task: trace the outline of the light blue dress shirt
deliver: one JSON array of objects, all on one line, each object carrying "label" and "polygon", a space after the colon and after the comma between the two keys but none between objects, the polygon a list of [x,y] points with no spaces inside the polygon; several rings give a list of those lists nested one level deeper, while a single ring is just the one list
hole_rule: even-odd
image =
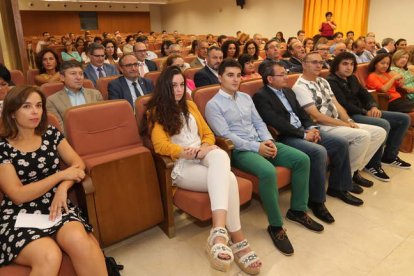
[{"label": "light blue dress shirt", "polygon": [[299,128],[302,126],[301,122],[297,115],[294,113],[292,108],[290,104],[282,90],[278,90],[268,85],[268,86],[276,95],[280,100],[284,106],[290,114],[290,122],[294,127]]},{"label": "light blue dress shirt", "polygon": [[72,106],[76,106],[84,104],[86,104],[86,102],[84,94],[84,90],[83,86],[79,92],[73,92],[66,87],[64,88],[67,94],[68,95]]},{"label": "light blue dress shirt", "polygon": [[242,151],[250,151],[259,152],[260,143],[263,141],[272,139],[272,137],[268,130],[266,125],[263,121],[258,113],[250,96],[249,95],[238,91],[233,96],[220,89],[218,93],[207,103],[205,113],[207,121],[216,135],[230,139],[234,144],[236,149]]}]

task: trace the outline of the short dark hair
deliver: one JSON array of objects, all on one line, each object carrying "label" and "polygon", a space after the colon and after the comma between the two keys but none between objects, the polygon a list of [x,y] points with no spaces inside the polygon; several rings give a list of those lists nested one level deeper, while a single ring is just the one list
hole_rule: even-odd
[{"label": "short dark hair", "polygon": [[263,62],[259,68],[259,73],[262,77],[262,80],[264,85],[268,85],[269,83],[268,79],[267,81],[268,76],[273,76],[274,74],[274,66],[279,66],[283,68],[284,68],[284,66],[281,62],[277,62],[273,60],[267,60]]},{"label": "short dark hair", "polygon": [[42,37],[43,36],[46,34],[50,34],[50,33],[46,31],[42,33]]},{"label": "short dark hair", "polygon": [[364,42],[362,39],[359,39],[355,40],[352,44],[352,50],[356,49],[358,47],[358,43],[360,42]]},{"label": "short dark hair", "polygon": [[136,38],[136,42],[143,42],[143,43],[148,40],[147,36],[143,35],[141,35]]},{"label": "short dark hair", "polygon": [[357,68],[357,63],[355,55],[349,52],[343,52],[339,54],[333,59],[333,60],[330,66],[330,73],[335,75],[339,68],[339,64],[344,60],[345,60],[349,59],[353,61],[354,64],[353,73],[355,73]]},{"label": "short dark hair", "polygon": [[94,42],[101,41],[102,41],[102,38],[99,36],[95,36],[94,38]]},{"label": "short dark hair", "polygon": [[126,43],[129,43],[130,40],[135,38],[132,36],[134,35],[128,35],[125,40]]},{"label": "short dark hair", "polygon": [[335,34],[334,32],[333,38],[335,39],[336,38],[340,35],[342,35],[343,38],[343,33],[341,32],[336,32]]},{"label": "short dark hair", "polygon": [[325,13],[325,17],[330,16],[334,15],[333,14],[333,13],[329,11]]},{"label": "short dark hair", "polygon": [[242,70],[242,68],[240,64],[237,60],[231,58],[227,58],[223,60],[219,66],[218,71],[218,75],[222,76],[226,68],[231,67],[236,67],[240,69],[241,72]]},{"label": "short dark hair", "polygon": [[216,46],[212,46],[208,48],[207,54],[208,56],[210,52],[214,50],[218,51],[222,51],[222,49],[220,47]]},{"label": "short dark hair", "polygon": [[219,37],[218,35],[217,42],[221,44],[222,44],[222,40],[225,39],[227,39],[227,36],[225,35],[220,35]]},{"label": "short dark hair", "polygon": [[279,44],[279,41],[275,39],[270,39],[272,40],[269,40],[265,43],[264,50],[267,51],[269,46],[272,42],[275,42]]},{"label": "short dark hair", "polygon": [[18,129],[16,121],[13,117],[13,115],[25,102],[31,93],[35,92],[41,97],[42,105],[42,116],[39,125],[35,129],[35,133],[38,135],[42,135],[46,130],[48,125],[46,105],[46,98],[39,88],[35,86],[14,86],[6,95],[4,99],[3,107],[1,115],[2,126],[1,130],[0,137],[5,138],[9,138],[14,139],[18,134]]},{"label": "short dark hair", "polygon": [[39,70],[40,75],[41,74],[46,73],[46,70],[43,65],[43,58],[45,54],[51,52],[54,57],[56,61],[56,66],[55,68],[56,72],[59,70],[60,66],[60,61],[58,56],[56,52],[53,50],[49,48],[45,48],[38,53],[36,57],[36,65]]},{"label": "short dark hair", "polygon": [[306,34],[305,33],[305,31],[304,30],[300,30],[298,31],[297,32],[297,36],[298,36],[302,33]]},{"label": "short dark hair", "polygon": [[398,39],[395,43],[395,46],[399,46],[400,43],[405,41],[406,43],[407,40],[403,38]]},{"label": "short dark hair", "polygon": [[78,67],[82,69],[83,70],[82,64],[79,62],[75,60],[67,60],[69,61],[64,61],[60,67],[60,71],[59,69],[61,75],[64,75],[66,70],[72,68],[78,68]]},{"label": "short dark hair", "polygon": [[118,63],[121,67],[122,66],[124,65],[123,63],[124,59],[128,56],[132,56],[136,58],[135,54],[133,53],[129,53],[122,55],[119,60]]},{"label": "short dark hair", "polygon": [[345,34],[348,36],[349,34],[353,34],[354,36],[354,32],[353,31],[349,31]]},{"label": "short dark hair", "polygon": [[249,62],[255,60],[253,56],[248,54],[243,54],[238,58],[238,62],[240,63],[242,70],[242,76],[246,75],[244,73],[244,65]]},{"label": "short dark hair", "polygon": [[105,52],[105,47],[101,44],[94,42],[95,43],[91,43],[88,47],[88,54],[93,55],[94,51],[100,49],[104,50]]},{"label": "short dark hair", "polygon": [[383,60],[384,58],[388,57],[390,59],[390,63],[388,68],[387,68],[386,72],[390,72],[391,62],[392,59],[390,54],[386,53],[380,53],[382,54],[377,54],[371,61],[368,66],[368,72],[371,73],[375,71],[375,68],[376,64]]}]

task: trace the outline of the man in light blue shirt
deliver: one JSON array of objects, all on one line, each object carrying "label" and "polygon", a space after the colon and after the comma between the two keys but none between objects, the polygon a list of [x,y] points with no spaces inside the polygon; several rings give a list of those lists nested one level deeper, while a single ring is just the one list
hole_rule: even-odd
[{"label": "man in light blue shirt", "polygon": [[292,170],[292,189],[291,206],[287,213],[287,218],[300,224],[313,231],[320,232],[324,230],[323,226],[312,220],[306,213],[309,190],[308,186],[309,180],[309,156],[293,148],[274,141],[265,124],[259,115],[249,95],[238,91],[241,79],[241,65],[233,59],[226,59],[221,64],[218,71],[221,88],[217,94],[207,103],[205,113],[206,118],[210,126],[216,135],[222,136],[232,140],[235,146],[231,157],[233,166],[241,170],[257,176],[259,180],[259,193],[269,220],[268,231],[276,247],[284,254],[293,255],[293,248],[283,228],[282,216],[278,204],[278,190],[275,166],[283,166]]}]

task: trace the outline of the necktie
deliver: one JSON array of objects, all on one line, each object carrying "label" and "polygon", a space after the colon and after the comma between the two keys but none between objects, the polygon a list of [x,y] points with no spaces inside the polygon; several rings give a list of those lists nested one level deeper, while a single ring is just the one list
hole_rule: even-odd
[{"label": "necktie", "polygon": [[137,86],[137,82],[132,82],[132,83],[136,97],[142,96],[141,95],[141,94],[138,89]]},{"label": "necktie", "polygon": [[139,64],[138,70],[139,68],[139,73],[141,77],[144,77],[145,73],[144,64],[145,63],[141,62]]},{"label": "necktie", "polygon": [[103,72],[101,71],[103,71],[102,67],[99,67],[97,68],[98,72],[98,78],[100,78],[104,77]]}]

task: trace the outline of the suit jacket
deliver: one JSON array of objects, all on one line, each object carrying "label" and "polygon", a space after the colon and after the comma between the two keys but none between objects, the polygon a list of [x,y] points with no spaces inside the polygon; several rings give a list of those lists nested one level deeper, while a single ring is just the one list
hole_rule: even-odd
[{"label": "suit jacket", "polygon": [[199,60],[197,56],[196,56],[192,62],[190,63],[190,67],[193,68],[204,67],[204,63],[203,65]]},{"label": "suit jacket", "polygon": [[[63,130],[64,124],[63,122],[64,114],[68,108],[72,107],[69,97],[64,89],[63,89],[48,97],[46,104],[47,111],[52,112],[58,118],[59,122]],[[96,102],[103,101],[102,94],[98,90],[92,89],[84,88],[84,94],[86,104]]]},{"label": "suit jacket", "polygon": [[264,86],[252,97],[257,110],[266,124],[271,126],[278,130],[281,137],[291,137],[304,138],[305,129],[313,125],[315,125],[304,109],[300,106],[292,89],[288,88],[283,88],[283,92],[292,108],[292,110],[298,117],[301,122],[303,128],[297,128],[290,124],[290,118],[291,116],[279,98],[268,86]]},{"label": "suit jacket", "polygon": [[[289,60],[281,59],[279,61],[283,66],[289,73],[302,73],[303,71],[302,66],[299,67],[294,64],[292,64]],[[268,58],[267,58],[263,60],[263,61],[259,66],[258,71],[259,75],[264,69],[263,69],[265,64],[270,61],[274,61],[272,59]]]},{"label": "suit jacket", "polygon": [[219,84],[219,81],[217,76],[206,66],[205,67],[196,72],[194,76],[194,81],[197,88],[200,87],[209,85],[214,84]]},{"label": "suit jacket", "polygon": [[292,56],[289,60],[289,61],[293,66],[294,68],[295,66],[294,72],[301,73],[303,72],[302,62],[298,59],[297,58]]},{"label": "suit jacket", "polygon": [[[85,67],[84,72],[84,74],[86,78],[92,81],[95,86],[96,86],[97,76],[95,71],[91,64],[89,64]],[[117,75],[119,74],[115,66],[112,66],[114,65],[104,63],[103,66],[104,71],[107,77],[110,76]]]},{"label": "suit jacket", "polygon": [[149,71],[157,71],[158,69],[156,63],[151,60],[145,59],[145,63],[147,66]]},{"label": "suit jacket", "polygon": [[[108,83],[108,98],[109,100],[116,99],[124,99],[128,101],[134,109],[134,104],[129,87],[124,76],[122,76],[115,79]],[[152,92],[154,88],[151,80],[144,78],[139,77],[141,78],[138,79],[138,83],[145,95]]]}]

